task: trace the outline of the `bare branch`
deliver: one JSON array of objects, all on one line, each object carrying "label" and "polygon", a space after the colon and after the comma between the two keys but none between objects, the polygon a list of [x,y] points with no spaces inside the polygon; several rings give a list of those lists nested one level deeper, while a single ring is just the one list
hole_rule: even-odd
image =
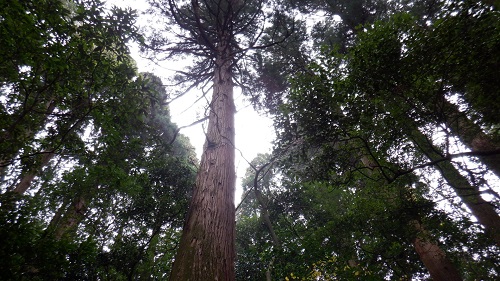
[{"label": "bare branch", "polygon": [[188,125],[182,126],[178,128],[177,129],[174,133],[174,135],[171,141],[170,141],[169,145],[172,145],[175,140],[176,140],[177,136],[181,129],[187,128],[198,124],[203,122],[207,120],[208,118],[208,116],[205,117],[194,122]]}]

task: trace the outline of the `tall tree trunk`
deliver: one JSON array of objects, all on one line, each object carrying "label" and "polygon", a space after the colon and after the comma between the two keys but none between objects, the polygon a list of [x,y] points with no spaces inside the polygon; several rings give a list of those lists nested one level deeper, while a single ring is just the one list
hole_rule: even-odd
[{"label": "tall tree trunk", "polygon": [[68,207],[69,201],[69,199],[64,199],[64,200],[59,208],[57,209],[44,232],[44,237],[50,234],[54,233],[55,230],[60,222],[62,218],[63,214]]},{"label": "tall tree trunk", "polygon": [[433,241],[431,239],[430,233],[426,230],[423,227],[418,221],[414,221],[410,222],[417,234],[413,241],[413,244],[417,253],[427,269],[428,269],[433,281],[461,281],[463,280],[454,266],[446,256],[445,252]]},{"label": "tall tree trunk", "polygon": [[[428,271],[433,281],[461,281],[463,280],[455,267],[447,257],[444,251],[440,247],[432,238],[430,233],[425,229],[423,225],[416,220],[413,220],[408,222],[410,226],[415,232],[415,237],[412,242],[413,245],[420,259]],[[361,161],[365,167],[369,168],[368,174],[371,176],[375,171],[380,171],[378,164],[373,161],[366,155],[361,155]]]},{"label": "tall tree trunk", "polygon": [[234,268],[235,252],[235,210],[234,201],[235,175],[234,160],[235,156],[234,145],[234,120],[235,108],[233,96],[232,61],[228,40],[222,40],[223,44],[219,45],[215,63],[213,95],[210,107],[210,113],[205,145],[189,211],[171,273],[170,280],[182,281],[215,280],[235,280]]},{"label": "tall tree trunk", "polygon": [[59,240],[70,231],[75,230],[81,221],[85,218],[87,210],[87,200],[84,195],[79,195],[72,199],[68,198],[64,199],[63,203],[57,210],[51,220],[48,226],[45,230],[43,237],[50,236],[54,237],[55,239]]},{"label": "tall tree trunk", "polygon": [[[26,124],[24,121],[26,117],[35,106],[43,101],[34,101],[32,106],[28,110],[26,109],[19,113],[19,117],[11,125],[7,130],[0,135],[0,142],[8,142],[12,144],[8,151],[0,151],[0,179],[4,178],[7,167],[11,165],[15,156],[23,146],[28,145],[36,134],[45,124],[49,115],[52,114],[55,109],[54,97],[50,97],[45,103],[41,110],[44,110],[43,117],[35,124]],[[12,133],[18,130],[23,133],[18,134]],[[18,141],[22,139],[22,142]]]},{"label": "tall tree trunk", "polygon": [[443,111],[446,124],[453,134],[459,138],[461,142],[471,149],[474,152],[488,152],[492,154],[488,155],[484,155],[478,156],[482,163],[486,165],[496,176],[500,178],[500,144],[497,143],[482,130],[481,127],[468,118],[468,117],[465,113],[461,112],[457,106],[445,100],[443,107]]},{"label": "tall tree trunk", "polygon": [[78,196],[72,203],[68,208],[62,218],[60,218],[54,230],[53,234],[56,239],[59,240],[65,235],[71,231],[76,229],[81,221],[85,218],[85,216],[87,209],[87,204],[86,199],[82,196]]},{"label": "tall tree trunk", "polygon": [[435,165],[438,169],[444,178],[460,198],[465,205],[469,208],[471,212],[485,228],[487,233],[493,238],[496,244],[500,246],[500,217],[493,206],[482,198],[478,187],[471,184],[468,179],[464,176],[448,161],[440,161],[444,158],[440,155],[439,151],[426,136],[417,129],[414,129],[411,136],[413,141],[420,149],[423,154],[427,156],[429,160],[436,163]]},{"label": "tall tree trunk", "polygon": [[55,154],[52,152],[42,152],[42,154],[40,157],[40,163],[34,167],[32,169],[22,176],[21,180],[13,190],[13,192],[20,194],[24,194],[29,187],[30,187],[32,182],[34,179],[38,174],[48,163],[52,158]]}]

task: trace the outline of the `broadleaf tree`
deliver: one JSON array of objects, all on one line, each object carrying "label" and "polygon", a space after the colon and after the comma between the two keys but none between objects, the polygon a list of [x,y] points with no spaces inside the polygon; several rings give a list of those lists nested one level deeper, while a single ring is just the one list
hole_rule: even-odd
[{"label": "broadleaf tree", "polygon": [[193,183],[196,170],[194,155],[187,139],[180,135],[174,140],[178,128],[171,122],[165,101],[167,94],[159,78],[149,73],[138,73],[129,53],[127,42],[141,39],[134,24],[136,16],[132,10],[106,9],[101,1],[56,1],[10,1],[1,7],[0,70],[0,167],[0,252],[2,280],[111,280],[163,278],[170,267],[176,242],[187,207],[189,188]]},{"label": "broadleaf tree", "polygon": [[[310,67],[311,71],[296,83],[276,120],[279,134],[279,150],[295,144],[297,153],[288,160],[295,164],[290,171],[297,177],[299,173],[312,180],[330,181],[335,174],[340,182],[351,179],[348,174],[336,172],[353,169],[367,176],[373,168],[379,170],[383,181],[394,182],[416,171],[427,186],[433,186],[433,178],[438,176],[440,185],[422,194],[427,199],[435,200],[441,196],[451,201],[451,216],[456,222],[465,221],[465,229],[474,229],[474,240],[463,240],[458,236],[446,238],[445,248],[455,255],[462,255],[452,243],[460,243],[481,252],[481,259],[469,255],[469,263],[482,263],[485,270],[478,271],[469,267],[461,273],[463,277],[494,278],[498,273],[493,265],[488,272],[489,258],[498,253],[496,242],[498,214],[495,210],[499,200],[493,187],[497,182],[487,180],[495,170],[495,160],[498,154],[494,144],[498,119],[488,114],[496,105],[496,83],[488,82],[492,74],[498,72],[496,57],[490,59],[489,54],[498,52],[497,32],[498,16],[496,11],[475,1],[454,1],[445,3],[432,20],[424,21],[405,13],[392,16],[358,31],[357,37],[346,50],[328,52]],[[457,201],[459,197],[485,227],[485,232],[471,221],[468,213]],[[376,162],[369,165],[356,166],[363,154]],[[490,142],[494,145],[471,146],[474,138],[482,144]],[[493,194],[488,203],[482,198],[481,192]],[[478,106],[477,102],[487,101],[491,102],[491,106]],[[463,145],[471,147],[471,152],[463,151]],[[469,157],[467,162],[457,160],[464,156]],[[482,163],[476,168],[469,167],[473,163]],[[430,175],[434,167],[440,174]],[[443,138],[438,138],[440,131],[444,133]],[[474,78],[464,80],[465,75]],[[475,242],[482,245],[477,248]]]}]

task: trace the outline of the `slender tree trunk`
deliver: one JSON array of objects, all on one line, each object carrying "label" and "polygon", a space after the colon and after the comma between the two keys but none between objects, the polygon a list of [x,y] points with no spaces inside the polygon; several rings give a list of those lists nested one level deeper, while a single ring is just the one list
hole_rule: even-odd
[{"label": "slender tree trunk", "polygon": [[262,171],[267,167],[268,167],[269,163],[264,165],[260,168],[255,170],[255,174],[253,182],[253,189],[256,199],[260,206],[261,212],[261,216],[265,225],[268,229],[272,239],[273,243],[276,247],[281,247],[281,244],[275,232],[271,222],[269,213],[268,209],[267,198],[264,198],[264,196],[260,190],[259,185],[259,176]]},{"label": "slender tree trunk", "polygon": [[[25,110],[19,114],[19,116],[16,121],[12,123],[8,129],[0,135],[0,141],[13,143],[15,144],[6,151],[0,151],[0,179],[4,178],[6,169],[12,162],[15,156],[23,146],[28,144],[38,132],[39,129],[42,128],[47,121],[47,117],[55,111],[55,106],[54,97],[47,100],[43,109],[45,111],[43,116],[36,126],[28,124],[23,124],[30,110],[33,110],[36,104],[42,103],[39,101],[35,101],[29,110]],[[24,132],[18,135],[12,133],[17,130],[24,130]],[[18,142],[19,138],[23,140],[23,142]],[[27,125],[31,125],[28,128]]]},{"label": "slender tree trunk", "polygon": [[85,214],[87,211],[87,206],[85,198],[82,195],[72,200],[70,199],[65,199],[63,203],[57,210],[46,229],[43,237],[50,236],[54,237],[55,239],[59,240],[69,232],[76,229],[79,223],[85,218]]},{"label": "slender tree trunk", "polygon": [[261,207],[261,216],[264,223],[268,229],[272,239],[273,243],[276,247],[280,247],[282,245],[281,244],[275,232],[271,222],[270,217],[264,197],[260,191],[256,188],[255,187],[254,191],[256,198],[258,202]]},{"label": "slender tree trunk", "polygon": [[485,228],[487,233],[492,237],[496,244],[500,246],[500,217],[493,206],[482,198],[478,187],[471,184],[468,179],[464,176],[448,161],[439,161],[443,158],[440,154],[439,151],[424,134],[421,133],[418,129],[414,129],[412,133],[412,138],[415,144],[420,148],[421,152],[427,156],[430,161],[436,162],[435,166],[436,166],[444,178],[460,198],[465,205],[469,208],[471,212]]},{"label": "slender tree trunk", "polygon": [[457,136],[460,140],[463,143],[474,152],[491,152],[491,155],[482,155],[478,157],[496,176],[500,178],[500,144],[497,143],[482,130],[481,127],[468,118],[466,114],[460,111],[457,106],[447,101],[444,101],[443,109],[444,115],[446,119],[445,122],[447,126],[455,136]]},{"label": "slender tree trunk", "polygon": [[68,206],[68,200],[65,199],[61,206],[60,206],[52,217],[47,228],[46,227],[45,234],[43,235],[47,235],[50,233],[54,232],[54,231],[61,220],[62,217],[65,210]]},{"label": "slender tree trunk", "polygon": [[56,239],[59,240],[66,234],[71,231],[77,228],[78,224],[85,218],[85,214],[87,210],[87,205],[86,200],[83,196],[79,196],[68,206],[66,211],[62,217],[60,217],[60,212],[58,211],[53,219],[55,219],[53,227],[53,234]]},{"label": "slender tree trunk", "polygon": [[416,251],[420,258],[420,259],[428,270],[431,276],[433,281],[461,281],[463,280],[454,266],[446,256],[445,252],[433,241],[431,239],[430,233],[426,230],[423,227],[418,221],[413,221],[409,223],[416,229],[417,234],[413,242]]},{"label": "slender tree trunk", "polygon": [[[447,257],[445,253],[435,241],[433,241],[429,232],[417,221],[414,220],[409,222],[410,226],[415,230],[415,238],[412,243],[420,259],[428,271],[434,281],[461,281],[463,280],[455,267]],[[365,167],[369,168],[368,174],[371,176],[376,170],[380,171],[376,163],[366,155],[362,155],[360,160]]]},{"label": "slender tree trunk", "polygon": [[235,211],[234,200],[235,178],[234,160],[235,156],[234,147],[234,119],[235,107],[233,97],[232,65],[229,43],[219,45],[215,65],[213,95],[210,107],[210,113],[205,145],[189,211],[171,273],[170,280],[182,281],[217,280],[225,280],[229,281],[235,279],[234,265],[235,253],[234,245],[235,233]]},{"label": "slender tree trunk", "polygon": [[31,184],[34,179],[43,168],[47,165],[50,160],[54,156],[54,152],[44,152],[41,156],[40,163],[34,167],[24,175],[22,176],[21,180],[13,190],[13,192],[20,194],[24,194],[28,189],[31,185]]},{"label": "slender tree trunk", "polygon": [[[271,236],[274,246],[281,249],[281,244],[275,232],[271,222],[269,213],[266,202],[263,195],[259,189],[257,181],[258,172],[255,177],[254,184],[254,191],[256,198],[258,202],[261,207],[261,217],[269,232]],[[273,257],[269,263],[268,267],[266,271],[266,281],[272,281],[272,268],[274,263],[275,257]]]}]

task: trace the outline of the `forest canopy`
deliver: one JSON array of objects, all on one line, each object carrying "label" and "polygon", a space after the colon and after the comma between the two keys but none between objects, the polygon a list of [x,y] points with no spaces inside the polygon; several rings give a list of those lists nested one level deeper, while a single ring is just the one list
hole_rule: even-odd
[{"label": "forest canopy", "polygon": [[171,121],[168,108],[165,104],[166,93],[159,78],[150,73],[138,73],[127,45],[130,40],[140,40],[134,20],[136,16],[132,10],[107,9],[98,1],[67,2],[63,1],[9,1],[1,7],[0,38],[0,79],[1,83],[0,154],[1,194],[0,219],[1,280],[130,280],[147,276],[163,279],[171,263],[171,248],[175,248],[196,171],[196,158],[188,140],[180,135],[174,139],[177,128]]},{"label": "forest canopy", "polygon": [[[495,280],[500,278],[500,55],[500,5],[498,1],[463,1],[293,0],[147,1],[145,15],[92,0],[9,1],[0,7],[0,261],[0,280],[213,280]],[[272,119],[277,136],[273,151],[253,158],[242,182],[243,196],[234,206],[236,132],[245,128],[234,128],[235,105],[232,91],[238,87],[257,110]],[[203,136],[206,140],[201,160],[170,114],[169,101],[196,88],[207,101],[205,116],[193,123],[208,121]],[[139,72],[130,50],[131,43],[139,45],[143,55],[156,62],[188,58],[193,64],[172,76],[168,87],[159,73]],[[139,16],[161,18],[164,25],[140,27]]]}]

